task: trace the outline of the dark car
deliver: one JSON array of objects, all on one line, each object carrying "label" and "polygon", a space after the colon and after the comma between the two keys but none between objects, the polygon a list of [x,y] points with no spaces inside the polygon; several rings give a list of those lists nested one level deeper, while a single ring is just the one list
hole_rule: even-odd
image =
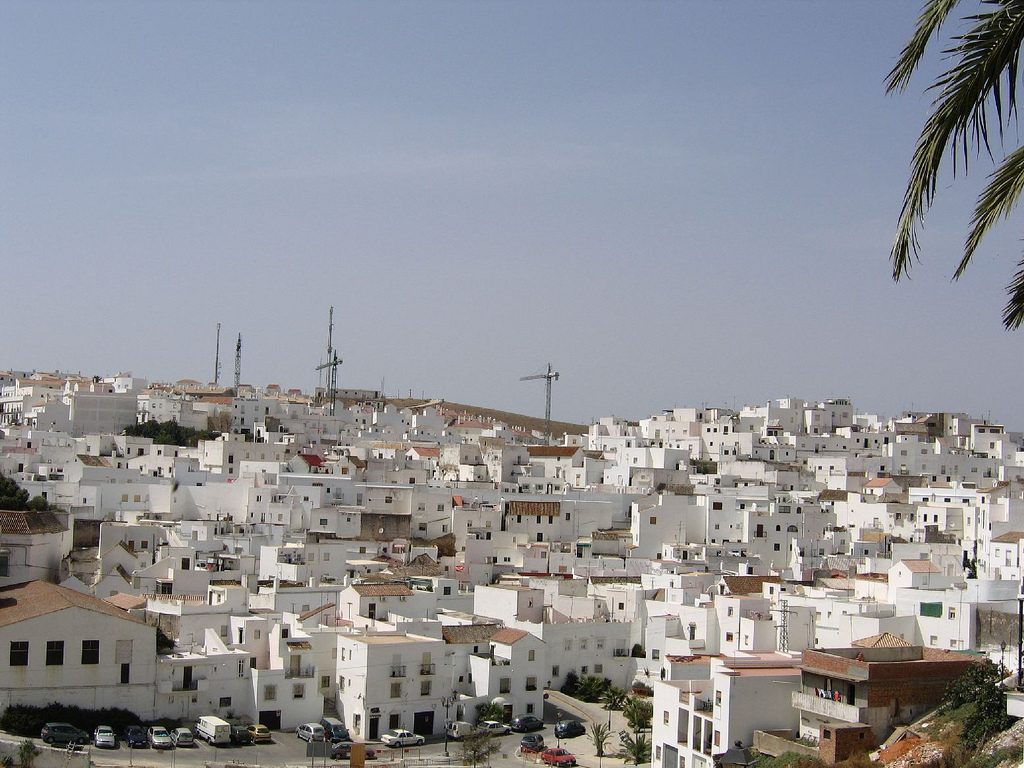
[{"label": "dark car", "polygon": [[520,743],[521,748],[528,751],[542,751],[545,747],[544,738],[542,734],[530,733],[523,736]]},{"label": "dark car", "polygon": [[345,725],[339,719],[324,716],[318,723],[324,728],[326,739],[332,742],[349,741],[349,732]]},{"label": "dark car", "polygon": [[560,739],[572,738],[586,734],[585,726],[579,720],[563,720],[556,723],[554,730],[555,736]]},{"label": "dark car", "polygon": [[232,744],[241,745],[245,745],[252,744],[253,739],[247,723],[230,723],[230,740]]},{"label": "dark car", "polygon": [[89,742],[90,738],[87,733],[68,723],[60,722],[54,722],[50,723],[46,723],[41,730],[40,738],[47,744],[57,744],[61,745],[74,744],[84,744]]},{"label": "dark car", "polygon": [[[331,751],[331,758],[335,760],[350,760],[353,743],[348,741],[332,742]],[[374,760],[377,756],[375,750],[369,747],[365,747],[364,756],[366,760]]]},{"label": "dark car", "polygon": [[517,732],[529,732],[543,729],[544,725],[542,720],[532,715],[525,715],[525,716],[514,718],[510,724],[511,730]]},{"label": "dark car", "polygon": [[122,739],[127,746],[134,748],[144,748],[148,747],[148,741],[145,729],[137,725],[129,725],[124,729]]}]

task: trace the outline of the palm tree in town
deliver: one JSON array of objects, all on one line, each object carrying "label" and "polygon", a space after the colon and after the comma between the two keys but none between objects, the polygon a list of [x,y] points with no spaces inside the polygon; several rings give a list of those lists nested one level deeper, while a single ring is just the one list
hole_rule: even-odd
[{"label": "palm tree in town", "polygon": [[627,694],[625,690],[611,684],[605,691],[602,698],[604,708],[608,710],[621,710],[627,698]]},{"label": "palm tree in town", "polygon": [[627,734],[621,737],[621,749],[618,756],[628,763],[632,763],[637,766],[642,764],[651,762],[651,744],[644,734],[627,735]]},{"label": "palm tree in town", "polygon": [[[936,96],[915,148],[897,231],[891,254],[894,280],[906,276],[919,253],[918,230],[934,199],[939,171],[947,151],[951,153],[953,173],[966,173],[971,156],[987,155],[995,166],[977,200],[961,260],[955,272],[954,280],[963,274],[984,237],[997,222],[1006,218],[1016,205],[1024,186],[1024,146],[1004,152],[1004,130],[1015,123],[1018,64],[1024,37],[1024,0],[970,0],[928,0],[913,34],[887,78],[887,92],[904,91],[934,38],[938,38],[957,6],[964,4],[963,30],[941,43],[948,66],[929,88]],[[1008,300],[1003,313],[1004,327],[1015,330],[1024,322],[1024,258],[1007,288]]]},{"label": "palm tree in town", "polygon": [[596,755],[599,759],[599,768],[603,765],[603,758],[608,741],[611,735],[611,730],[610,726],[602,722],[592,722],[590,726],[590,737],[595,749]]}]

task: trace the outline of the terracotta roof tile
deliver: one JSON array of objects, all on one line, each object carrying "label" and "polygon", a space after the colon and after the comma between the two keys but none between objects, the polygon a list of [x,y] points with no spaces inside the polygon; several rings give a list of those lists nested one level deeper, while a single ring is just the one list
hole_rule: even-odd
[{"label": "terracotta roof tile", "polygon": [[528,636],[531,633],[521,630],[509,628],[505,628],[498,631],[491,636],[491,642],[506,644],[511,645]]},{"label": "terracotta roof tile", "polygon": [[493,635],[502,629],[502,625],[495,623],[487,623],[483,624],[453,625],[442,627],[442,637],[447,644],[466,644],[483,643],[489,641]]},{"label": "terracotta roof tile", "polygon": [[379,584],[357,584],[352,586],[360,596],[388,597],[409,596],[413,594],[412,590],[407,586],[399,584],[394,584],[383,583]]},{"label": "terracotta roof tile", "polygon": [[34,581],[0,588],[0,627],[7,626],[70,608],[80,608],[116,618],[144,624],[145,622],[128,614],[123,610],[101,599],[50,583],[41,581]]},{"label": "terracotta roof tile", "polygon": [[763,583],[781,583],[781,578],[777,576],[724,576],[723,579],[731,595],[754,594],[761,594]]},{"label": "terracotta roof tile", "polygon": [[54,513],[49,511],[34,512],[30,511],[0,511],[0,535],[30,535],[56,533],[62,533],[68,530]]}]

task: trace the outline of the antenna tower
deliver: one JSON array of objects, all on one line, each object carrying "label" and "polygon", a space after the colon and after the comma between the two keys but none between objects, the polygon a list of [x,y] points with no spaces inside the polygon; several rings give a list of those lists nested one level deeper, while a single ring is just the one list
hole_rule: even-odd
[{"label": "antenna tower", "polygon": [[342,362],[337,355],[337,351],[333,347],[333,306],[331,306],[329,313],[329,327],[327,347],[327,362],[317,366],[316,370],[321,372],[326,369],[328,373],[327,374],[328,396],[330,405],[329,410],[330,415],[335,415],[337,386],[337,368]]},{"label": "antenna tower", "polygon": [[780,621],[778,645],[781,652],[787,652],[789,640],[788,635],[789,612],[788,605],[788,600],[780,600],[780,608],[781,616]]},{"label": "antenna tower", "polygon": [[235,392],[235,396],[238,396],[238,392],[240,384],[241,370],[242,335],[239,333],[237,338],[235,358],[234,384]]},{"label": "antenna tower", "polygon": [[546,441],[549,445],[551,442],[551,389],[553,380],[558,380],[560,374],[552,370],[552,365],[548,363],[546,372],[539,374],[521,377],[520,381],[544,379],[546,387],[545,428]]},{"label": "antenna tower", "polygon": [[221,368],[219,360],[219,351],[220,339],[221,323],[218,322],[216,328],[216,341],[215,364],[214,384],[216,387],[219,383],[219,376]]}]

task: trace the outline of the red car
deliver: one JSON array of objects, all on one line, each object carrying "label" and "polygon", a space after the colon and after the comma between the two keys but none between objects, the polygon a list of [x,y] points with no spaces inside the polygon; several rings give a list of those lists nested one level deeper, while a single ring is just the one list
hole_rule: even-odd
[{"label": "red car", "polygon": [[577,761],[574,755],[563,748],[553,747],[544,750],[541,754],[542,763],[553,766],[577,766]]}]

